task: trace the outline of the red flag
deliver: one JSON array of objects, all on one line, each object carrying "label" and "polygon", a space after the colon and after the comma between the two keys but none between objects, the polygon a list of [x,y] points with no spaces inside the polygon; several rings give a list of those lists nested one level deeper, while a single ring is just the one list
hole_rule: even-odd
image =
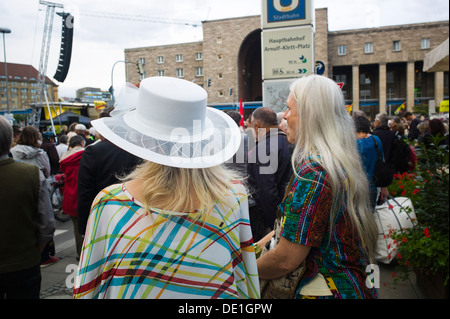
[{"label": "red flag", "polygon": [[241,125],[245,130],[244,121],[244,113],[243,106],[242,97],[240,100],[240,107],[239,112],[241,116],[240,126]]}]

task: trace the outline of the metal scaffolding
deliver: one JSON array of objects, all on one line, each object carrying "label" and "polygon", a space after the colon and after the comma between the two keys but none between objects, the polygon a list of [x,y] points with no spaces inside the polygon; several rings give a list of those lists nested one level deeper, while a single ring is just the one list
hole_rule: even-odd
[{"label": "metal scaffolding", "polygon": [[50,47],[53,23],[55,11],[56,8],[63,8],[63,4],[54,3],[40,0],[39,3],[46,6],[46,13],[43,37],[42,41],[40,58],[38,79],[37,80],[37,92],[34,105],[33,105],[31,117],[31,125],[38,127],[40,122],[42,108],[45,101],[50,117],[53,133],[56,133],[51,115],[49,100],[50,100],[46,86],[46,76]]}]

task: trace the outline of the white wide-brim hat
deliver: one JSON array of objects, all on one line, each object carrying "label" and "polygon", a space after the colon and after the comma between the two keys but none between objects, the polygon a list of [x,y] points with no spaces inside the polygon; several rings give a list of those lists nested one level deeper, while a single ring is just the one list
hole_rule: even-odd
[{"label": "white wide-brim hat", "polygon": [[217,166],[230,159],[238,150],[241,140],[239,129],[231,117],[221,111],[207,107],[207,93],[203,88],[189,81],[168,77],[151,77],[141,81],[139,89],[136,88],[134,94],[127,88],[127,94],[130,105],[116,105],[117,112],[110,114],[113,115],[90,122],[101,135],[114,144],[128,152],[146,160],[168,166],[184,168],[203,168]]}]

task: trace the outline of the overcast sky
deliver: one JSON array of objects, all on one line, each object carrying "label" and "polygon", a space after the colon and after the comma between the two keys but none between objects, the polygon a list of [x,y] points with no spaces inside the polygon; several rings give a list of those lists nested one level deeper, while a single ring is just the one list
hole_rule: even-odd
[{"label": "overcast sky", "polygon": [[[69,12],[75,17],[75,26],[71,65],[65,82],[60,84],[59,96],[74,97],[76,89],[89,86],[107,90],[111,84],[111,70],[114,63],[124,59],[124,49],[140,47],[198,41],[202,41],[202,28],[169,23],[155,23],[95,17],[91,15],[102,13],[110,17],[110,13],[162,19],[166,22],[173,20],[190,22],[219,19],[261,14],[261,0],[102,0],[50,0],[64,5],[64,11]],[[449,20],[449,0],[314,0],[315,8],[328,7],[328,22],[330,31],[436,21]],[[46,6],[40,5],[38,0],[0,0],[0,27],[12,29],[12,33],[6,35],[6,48],[7,62],[29,64],[38,69],[39,65]],[[55,14],[53,25],[51,47],[48,61],[47,76],[52,77],[55,73],[59,55],[61,36],[61,18]],[[125,81],[124,63],[118,63],[114,70],[114,86],[117,90]],[[2,40],[0,42],[0,61],[4,61]]]}]

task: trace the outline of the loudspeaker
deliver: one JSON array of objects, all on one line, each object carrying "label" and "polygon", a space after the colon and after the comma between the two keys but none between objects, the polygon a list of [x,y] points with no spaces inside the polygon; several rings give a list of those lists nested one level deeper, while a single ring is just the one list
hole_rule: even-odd
[{"label": "loudspeaker", "polygon": [[62,17],[62,33],[60,53],[58,65],[56,72],[53,78],[60,82],[64,82],[68,72],[70,64],[71,59],[73,36],[73,31],[74,27],[73,22],[73,16],[68,13],[56,13]]}]

